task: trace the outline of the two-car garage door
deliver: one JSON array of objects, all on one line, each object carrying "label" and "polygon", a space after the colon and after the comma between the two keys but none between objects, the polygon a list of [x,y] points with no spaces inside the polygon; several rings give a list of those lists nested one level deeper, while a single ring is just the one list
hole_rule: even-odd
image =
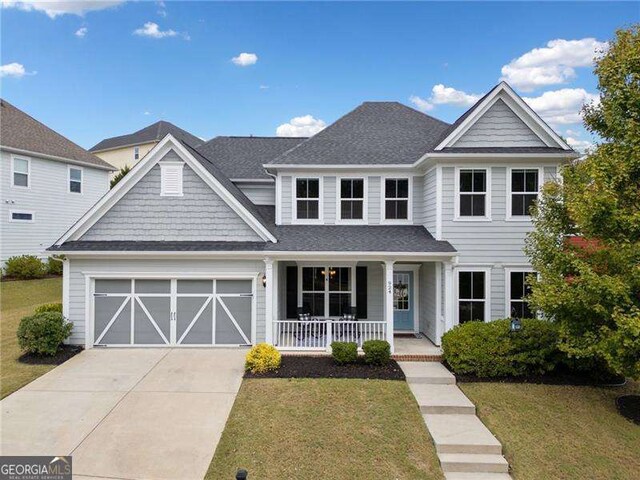
[{"label": "two-car garage door", "polygon": [[106,279],[95,279],[93,298],[93,345],[147,345],[151,346],[164,345],[178,346],[211,345],[240,345],[252,343],[253,321],[255,305],[253,295],[255,280],[250,278],[242,279],[215,278],[207,279],[183,279],[110,278]]}]

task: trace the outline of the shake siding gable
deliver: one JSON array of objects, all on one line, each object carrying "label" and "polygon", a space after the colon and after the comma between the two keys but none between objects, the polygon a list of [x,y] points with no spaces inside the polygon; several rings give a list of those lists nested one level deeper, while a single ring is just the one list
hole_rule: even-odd
[{"label": "shake siding gable", "polygon": [[[81,240],[180,241],[258,241],[262,240],[246,222],[195,173],[190,167],[185,164],[183,174],[183,196],[161,196],[161,167],[158,163],[142,179],[81,237]],[[175,153],[170,152],[160,161],[175,161],[180,160]]]}]

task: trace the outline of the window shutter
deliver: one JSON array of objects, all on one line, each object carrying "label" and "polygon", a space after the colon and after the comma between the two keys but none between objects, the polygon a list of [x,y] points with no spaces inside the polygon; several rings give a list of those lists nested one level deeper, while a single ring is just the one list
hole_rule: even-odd
[{"label": "window shutter", "polygon": [[183,193],[183,165],[161,165],[161,195],[166,196],[181,196]]},{"label": "window shutter", "polygon": [[292,319],[297,318],[297,276],[298,270],[297,266],[286,266],[286,319]]},{"label": "window shutter", "polygon": [[368,314],[367,307],[368,298],[367,297],[367,267],[356,267],[356,315],[358,319],[367,319]]}]

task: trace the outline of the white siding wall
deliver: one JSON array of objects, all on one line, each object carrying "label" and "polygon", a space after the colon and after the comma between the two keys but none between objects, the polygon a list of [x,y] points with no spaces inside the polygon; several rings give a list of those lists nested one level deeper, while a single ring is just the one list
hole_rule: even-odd
[{"label": "white siding wall", "polygon": [[[10,256],[28,254],[46,257],[44,250],[50,246],[109,190],[109,171],[83,166],[83,177],[82,194],[70,193],[68,183],[68,163],[18,155],[22,158],[30,158],[31,162],[30,189],[12,187],[12,162],[10,153],[2,150],[0,168],[0,261],[4,262]],[[34,213],[36,220],[32,223],[9,222],[11,210],[18,211],[29,211]]]},{"label": "white siding wall", "polygon": [[423,204],[423,223],[434,237],[436,233],[436,215],[437,217],[436,208],[436,168],[432,168],[423,178],[424,185]]},{"label": "white siding wall", "polygon": [[436,270],[435,263],[431,262],[426,262],[421,265],[419,272],[420,297],[419,298],[419,325],[420,331],[426,335],[431,341],[436,342],[436,327],[437,321],[436,314],[437,294],[436,283]]},{"label": "white siding wall", "polygon": [[262,183],[240,182],[235,182],[236,186],[247,196],[247,198],[257,205],[266,205],[275,206],[275,183]]},{"label": "white siding wall", "polygon": [[86,321],[85,307],[86,303],[85,274],[122,274],[122,279],[142,273],[164,275],[210,274],[213,278],[216,274],[255,274],[257,279],[256,290],[257,295],[256,302],[256,342],[264,342],[265,334],[265,290],[262,285],[260,272],[264,272],[264,261],[183,259],[175,260],[155,259],[70,259],[69,306],[69,319],[75,324],[69,342],[75,344],[85,344]]}]

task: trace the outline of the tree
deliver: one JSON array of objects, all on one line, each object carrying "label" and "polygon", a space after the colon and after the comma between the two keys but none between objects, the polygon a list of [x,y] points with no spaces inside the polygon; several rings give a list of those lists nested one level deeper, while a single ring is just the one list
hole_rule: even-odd
[{"label": "tree", "polygon": [[574,358],[606,363],[615,373],[640,378],[640,25],[635,25],[630,28],[618,31],[607,52],[597,60],[595,70],[601,100],[582,109],[586,129],[600,137],[601,141],[587,156],[562,169],[562,181],[545,185],[541,198],[533,212],[534,230],[527,239],[526,251],[541,278],[532,285],[531,304],[561,325],[560,348]]},{"label": "tree", "polygon": [[128,165],[126,165],[120,169],[116,175],[111,179],[110,184],[110,188],[112,188],[129,173],[131,169]]}]

